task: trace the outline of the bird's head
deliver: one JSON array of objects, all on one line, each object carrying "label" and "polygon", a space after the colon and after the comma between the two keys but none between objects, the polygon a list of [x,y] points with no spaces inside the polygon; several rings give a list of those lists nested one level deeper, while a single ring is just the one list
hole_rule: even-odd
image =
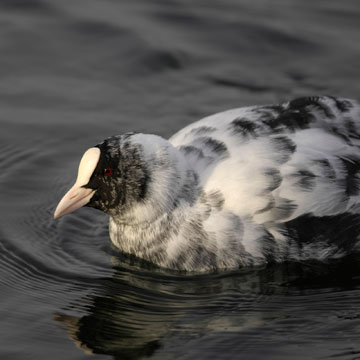
[{"label": "bird's head", "polygon": [[149,221],[160,212],[164,212],[171,207],[178,189],[181,185],[183,168],[186,167],[180,153],[166,140],[158,136],[130,133],[111,137],[86,151],[81,159],[75,184],[64,196],[59,203],[54,214],[55,219],[72,212],[83,206],[93,207],[121,220],[136,222]]}]

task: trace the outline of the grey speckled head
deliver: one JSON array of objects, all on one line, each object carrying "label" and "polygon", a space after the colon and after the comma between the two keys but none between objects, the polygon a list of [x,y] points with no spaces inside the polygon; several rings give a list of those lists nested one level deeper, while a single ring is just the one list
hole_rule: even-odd
[{"label": "grey speckled head", "polygon": [[101,152],[99,162],[88,183],[85,187],[96,190],[94,195],[86,206],[94,207],[101,210],[110,215],[115,215],[121,212],[125,212],[127,208],[135,204],[144,200],[146,196],[149,177],[147,168],[144,159],[142,146],[138,143],[130,141],[133,133],[110,137],[97,145]]}]

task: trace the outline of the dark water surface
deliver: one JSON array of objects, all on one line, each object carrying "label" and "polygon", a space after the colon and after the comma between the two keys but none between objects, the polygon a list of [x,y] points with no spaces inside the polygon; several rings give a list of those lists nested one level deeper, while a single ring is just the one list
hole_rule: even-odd
[{"label": "dark water surface", "polygon": [[57,202],[74,179],[78,162],[84,150],[108,136],[132,130],[159,134],[167,137],[185,125],[203,116],[229,108],[252,104],[270,103],[308,94],[330,94],[360,99],[360,3],[356,0],[335,1],[285,0],[207,0],[159,0],[155,1],[137,0],[0,0],[0,360],[55,359],[137,359],[149,357],[158,359],[360,359],[360,260],[355,258],[325,264],[288,264],[221,274],[188,276],[158,271],[144,267],[116,253],[109,244],[106,216],[91,209],[83,209],[56,222],[51,218]]}]

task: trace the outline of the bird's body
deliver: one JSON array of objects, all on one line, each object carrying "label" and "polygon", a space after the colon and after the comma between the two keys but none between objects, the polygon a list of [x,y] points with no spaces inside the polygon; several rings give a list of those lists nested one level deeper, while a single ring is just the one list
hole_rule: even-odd
[{"label": "bird's body", "polygon": [[[270,261],[322,259],[341,256],[356,249],[360,219],[360,106],[356,101],[329,97],[309,97],[294,100],[280,105],[256,106],[231,110],[216,114],[189,125],[167,140],[154,135],[128,134],[112,137],[97,146],[96,156],[86,183],[80,186],[92,190],[88,205],[101,209],[110,215],[110,239],[120,251],[135,255],[162,267],[190,271],[206,271],[264,264]],[[111,176],[104,176],[103,170],[111,169]]]}]

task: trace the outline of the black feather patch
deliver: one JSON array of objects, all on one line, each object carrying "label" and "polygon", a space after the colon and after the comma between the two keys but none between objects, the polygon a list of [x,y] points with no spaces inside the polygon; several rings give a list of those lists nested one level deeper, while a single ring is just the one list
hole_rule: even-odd
[{"label": "black feather patch", "polygon": [[360,134],[357,131],[357,129],[355,123],[353,119],[349,117],[345,117],[344,119],[344,123],[350,137],[358,139],[360,138]]},{"label": "black feather patch", "polygon": [[293,99],[293,100],[289,102],[289,108],[297,109],[300,108],[310,105],[317,105],[319,102],[321,98],[318,96],[307,96],[309,97],[304,97]]},{"label": "black feather patch", "polygon": [[334,169],[330,163],[327,159],[317,159],[319,160],[314,160],[314,162],[320,165],[322,169],[323,173],[323,175],[327,178],[332,181],[336,180],[336,173]]},{"label": "black feather patch", "polygon": [[344,99],[339,99],[335,97],[331,96],[330,97],[334,102],[337,108],[340,112],[347,112],[353,108],[353,104],[348,100]]},{"label": "black feather patch", "polygon": [[278,169],[274,168],[268,168],[264,170],[264,174],[268,179],[268,184],[264,192],[265,194],[274,190],[279,187],[282,181],[282,178]]},{"label": "black feather patch", "polygon": [[306,244],[322,242],[329,245],[336,245],[338,249],[343,250],[348,253],[350,252],[355,245],[359,242],[358,238],[360,233],[360,214],[343,213],[339,215],[319,217],[309,214],[298,217],[286,223],[289,234],[300,244]]},{"label": "black feather patch", "polygon": [[295,152],[296,148],[296,144],[289,138],[285,136],[277,136],[271,138],[271,142],[276,152],[279,156],[279,160],[281,164],[289,160],[290,156]]},{"label": "black feather patch", "polygon": [[263,106],[261,107],[257,107],[252,110],[256,117],[258,117],[261,122],[270,130],[270,133],[279,132],[283,130],[280,126],[280,125],[276,120],[282,112],[283,111],[283,107],[275,108],[267,106]]},{"label": "black feather patch", "polygon": [[285,198],[281,198],[276,201],[276,204],[272,211],[272,217],[277,220],[289,218],[297,208],[297,204],[296,204],[291,200]]},{"label": "black feather patch", "polygon": [[295,131],[299,129],[307,129],[310,125],[315,119],[314,115],[309,111],[305,109],[290,109],[280,114],[278,118],[274,120],[273,126],[278,127],[282,126],[291,131]]},{"label": "black feather patch", "polygon": [[256,214],[259,214],[264,213],[270,211],[271,213],[271,218],[275,221],[281,220],[284,219],[289,218],[297,208],[297,204],[296,204],[291,200],[284,198],[277,198],[275,202],[275,199],[271,199],[268,204],[264,208],[257,211]]},{"label": "black feather patch", "polygon": [[[251,110],[257,119],[255,135],[272,134],[276,133],[293,132],[303,129],[308,129],[317,121],[328,123],[329,127],[334,127],[334,131],[343,136],[347,136],[335,126],[339,125],[336,119],[338,112],[345,113],[351,110],[354,106],[350,100],[344,99],[339,99],[329,96],[311,96],[309,97],[303,97],[295,99],[286,104],[272,105],[268,105],[255,107]],[[359,137],[359,134],[356,134],[355,127],[350,123],[351,131],[349,130],[353,137]],[[239,131],[242,132],[241,123]],[[251,129],[247,131],[251,134]]]},{"label": "black feather patch", "polygon": [[278,132],[289,131],[293,132],[299,129],[305,129],[309,127],[310,123],[314,121],[315,118],[310,110],[306,108],[287,108],[279,107],[274,110],[270,110],[266,107],[267,108],[259,108],[254,110],[259,117],[262,122],[273,132]]},{"label": "black feather patch", "polygon": [[315,114],[313,112],[313,108],[321,110],[324,114],[324,116],[331,119],[335,117],[334,113],[331,109],[321,97],[304,97],[295,99],[289,102],[288,106],[262,107],[253,110],[259,115],[262,122],[275,132],[280,132],[286,130],[293,132],[299,129],[305,129],[310,127],[310,124],[316,120]]},{"label": "black feather patch", "polygon": [[308,97],[298,98],[293,100],[289,102],[289,109],[294,110],[299,110],[303,111],[305,107],[312,106],[322,111],[327,118],[332,119],[330,118],[335,118],[335,114],[334,113],[328,105],[323,101],[321,97],[315,96],[311,96],[313,97]]},{"label": "black feather patch", "polygon": [[272,198],[271,198],[268,203],[265,207],[261,209],[256,211],[255,214],[259,214],[264,213],[268,211],[269,211],[275,207],[275,200]]},{"label": "black feather patch", "polygon": [[187,146],[182,146],[178,149],[187,156],[190,155],[194,156],[200,159],[204,158],[204,155],[202,150],[197,147],[190,145],[185,145]]},{"label": "black feather patch", "polygon": [[256,131],[257,127],[256,123],[245,118],[238,118],[234,120],[230,123],[230,128],[234,134],[237,134],[246,137],[251,137],[249,136],[255,137],[257,136]]},{"label": "black feather patch", "polygon": [[218,140],[214,139],[210,137],[201,137],[197,139],[196,138],[196,143],[200,143],[204,146],[206,150],[219,156],[226,156],[228,155],[228,151],[226,145],[222,142]]},{"label": "black feather patch", "polygon": [[316,175],[311,172],[307,170],[300,170],[290,176],[297,178],[296,179],[295,187],[296,186],[298,186],[301,190],[306,191],[310,191],[315,187],[316,183]]},{"label": "black feather patch", "polygon": [[346,177],[346,194],[349,196],[359,195],[360,185],[360,159],[358,158],[349,158],[339,157],[342,161],[347,174]]}]

